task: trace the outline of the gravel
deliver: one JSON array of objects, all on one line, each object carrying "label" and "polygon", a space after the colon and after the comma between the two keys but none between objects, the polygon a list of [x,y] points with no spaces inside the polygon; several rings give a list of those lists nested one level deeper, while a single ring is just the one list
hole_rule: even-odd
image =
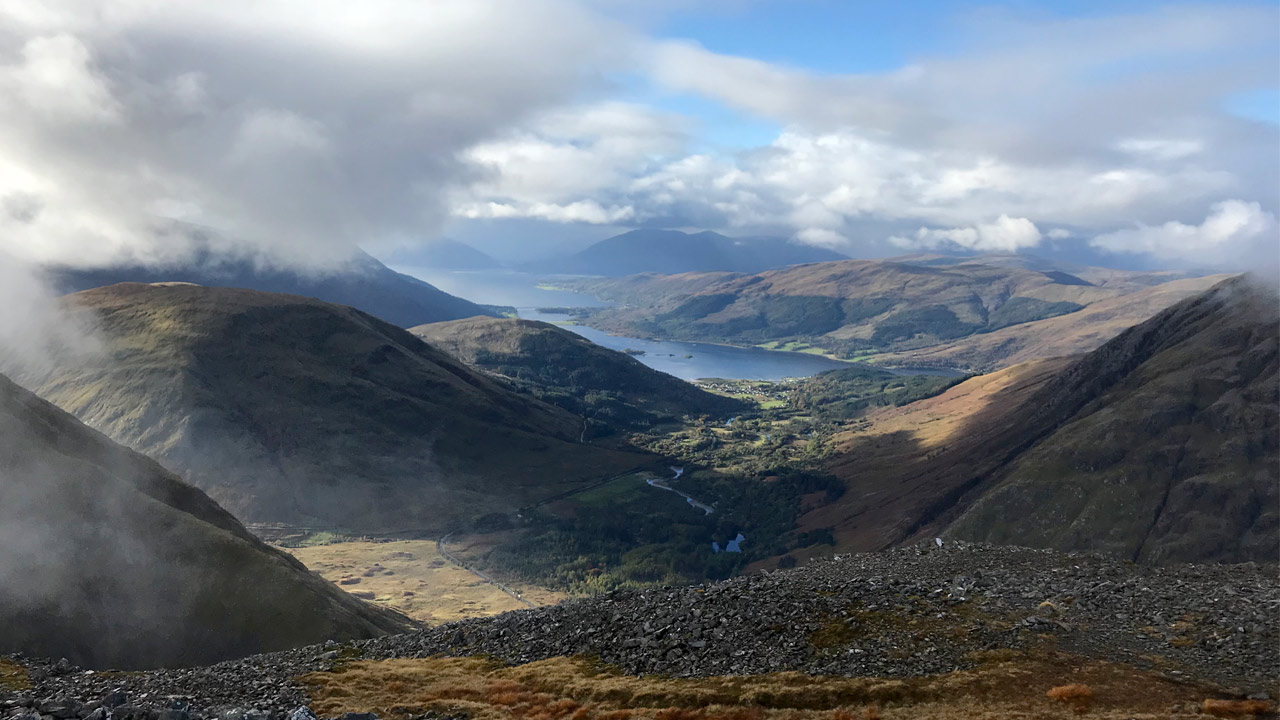
[{"label": "gravel", "polygon": [[946,672],[971,666],[971,652],[990,649],[1056,649],[1156,670],[1173,678],[1216,683],[1232,694],[1260,696],[1274,691],[1280,670],[1280,579],[1276,567],[1250,564],[1144,567],[1096,556],[954,542],[930,544],[879,553],[839,556],[790,571],[764,572],[704,586],[620,591],[555,606],[448,624],[423,631],[339,646],[331,643],[196,668],[127,673],[83,671],[61,662],[16,658],[30,669],[34,691],[0,694],[0,718],[124,720],[287,720],[307,703],[292,678],[357,657],[370,659],[487,654],[514,664],[585,652],[636,675],[659,673],[679,677],[788,671],[854,676],[908,676]]}]

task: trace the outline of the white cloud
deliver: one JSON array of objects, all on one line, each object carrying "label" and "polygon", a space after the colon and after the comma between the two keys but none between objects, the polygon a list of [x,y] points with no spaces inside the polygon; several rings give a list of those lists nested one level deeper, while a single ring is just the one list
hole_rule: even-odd
[{"label": "white cloud", "polygon": [[[1024,247],[1033,242],[1031,233],[978,232],[1001,216],[1042,225],[1066,225],[1086,232],[1049,235],[1059,240],[1130,222],[1158,223],[1191,207],[1206,208],[1225,197],[1257,198],[1271,210],[1280,191],[1280,174],[1273,157],[1280,135],[1274,127],[1240,120],[1221,110],[1221,100],[1237,90],[1280,82],[1273,62],[1275,10],[1244,6],[1198,6],[1069,19],[984,10],[971,26],[959,28],[977,49],[951,56],[923,56],[890,72],[826,75],[749,58],[718,54],[689,41],[657,41],[640,56],[655,84],[677,93],[697,95],[787,126],[771,144],[734,154],[631,158],[599,148],[591,136],[538,137],[542,154],[573,159],[541,174],[532,162],[491,163],[492,170],[519,180],[468,199],[517,205],[540,201],[562,205],[589,199],[606,206],[632,208],[634,221],[669,225],[776,231],[874,252],[877,239],[893,235],[916,243],[945,241],[938,231],[975,247]],[[573,190],[572,167],[587,168],[580,189]],[[901,229],[926,226],[925,238],[908,235]]]},{"label": "white cloud", "polygon": [[1204,148],[1203,143],[1197,140],[1179,139],[1135,138],[1127,138],[1116,144],[1117,149],[1136,156],[1168,161],[1182,159],[1200,153]]},{"label": "white cloud", "polygon": [[[0,216],[0,250],[38,260],[93,262],[174,252],[175,237],[155,238],[156,211],[217,228],[269,256],[297,262],[319,262],[346,255],[357,243],[432,235],[449,215],[450,188],[476,170],[458,155],[598,86],[603,73],[628,66],[635,35],[576,0],[436,0],[430,3],[270,0],[249,2],[90,0],[0,2],[0,198],[28,198],[27,205],[41,210]],[[568,215],[590,216],[574,198],[558,203]],[[596,122],[624,122],[619,113]]]},{"label": "white cloud", "polygon": [[921,228],[911,237],[893,236],[889,241],[900,247],[918,249],[935,249],[947,247],[984,252],[1012,253],[1024,248],[1034,247],[1041,242],[1041,234],[1034,223],[1025,218],[1012,218],[1006,215],[1002,215],[992,222],[969,227],[942,229]]},{"label": "white cloud", "polygon": [[1269,252],[1269,261],[1274,261],[1280,242],[1275,215],[1264,211],[1258,203],[1228,200],[1213,205],[1208,215],[1200,225],[1190,225],[1174,220],[1155,226],[1142,225],[1096,236],[1089,242],[1093,246],[1113,252],[1126,253],[1145,253],[1167,260],[1189,260],[1215,266],[1228,265],[1258,251]]}]

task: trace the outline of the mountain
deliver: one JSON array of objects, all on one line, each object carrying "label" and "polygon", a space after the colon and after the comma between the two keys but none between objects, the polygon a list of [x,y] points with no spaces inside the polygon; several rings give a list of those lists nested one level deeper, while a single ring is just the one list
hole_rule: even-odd
[{"label": "mountain", "polygon": [[971,371],[986,372],[1035,359],[1078,354],[1093,350],[1124,330],[1148,319],[1167,307],[1204,291],[1231,276],[1225,275],[1209,276],[1175,280],[1095,303],[1075,312],[1007,327],[991,332],[972,335],[925,348],[873,355],[870,362],[891,366],[964,368]]},{"label": "mountain", "polygon": [[486,270],[502,268],[502,263],[486,253],[462,242],[448,239],[438,239],[412,252],[412,265],[439,270]]},{"label": "mountain", "polygon": [[1073,313],[1089,305],[1143,289],[1143,285],[1101,287],[1058,275],[1020,268],[967,263],[938,268],[889,262],[849,260],[804,265],[750,275],[727,273],[695,273],[670,276],[640,275],[620,279],[572,281],[573,287],[622,306],[592,311],[587,323],[613,332],[685,340],[723,342],[742,345],[801,343],[844,358],[929,347],[1046,318]]},{"label": "mountain", "polygon": [[1280,365],[1277,348],[1280,304],[1273,290],[1256,289],[1246,278],[1233,278],[1173,306],[1079,358],[1038,361],[967,381],[932,399],[867,417],[871,429],[847,435],[828,469],[851,483],[847,499],[804,518],[802,526],[834,528],[839,544],[849,548],[883,547],[935,535],[1060,549],[1102,551],[1141,563],[1278,561],[1280,553],[1275,541],[1280,528],[1280,417]]},{"label": "mountain", "polygon": [[783,238],[765,237],[732,238],[713,232],[687,233],[675,230],[637,229],[598,242],[585,249],[567,257],[541,263],[531,269],[541,272],[564,274],[622,276],[646,272],[670,274],[690,272],[728,271],[749,273],[799,264],[848,259],[843,255],[823,248],[793,243]]},{"label": "mountain", "polygon": [[745,403],[701,390],[694,385],[648,367],[625,353],[603,348],[578,335],[548,323],[517,319],[474,318],[414,327],[409,331],[422,339],[473,366],[516,381],[541,398],[607,426],[646,425],[687,415],[729,416],[746,410]]},{"label": "mountain", "polygon": [[68,659],[92,667],[139,668],[199,664],[326,641],[368,638],[409,629],[406,619],[361,602],[314,575],[293,559],[257,540],[229,513],[150,459],[123,448],[0,375],[0,575],[0,653],[20,652]]},{"label": "mountain", "polygon": [[1134,285],[1151,286],[1193,276],[1189,273],[1173,271],[1127,270],[1087,265],[1021,253],[962,253],[952,254],[930,253],[918,253],[886,259],[891,262],[929,267],[940,267],[974,263],[1004,267],[1014,267],[1038,271],[1060,277],[1065,281],[1102,286],[1121,285]]},{"label": "mountain", "polygon": [[298,296],[178,284],[120,284],[66,296],[67,307],[96,323],[104,350],[100,357],[78,362],[65,361],[26,381],[36,392],[119,442],[154,457],[201,488],[246,522],[267,522],[374,533],[401,531],[444,533],[488,512],[505,512],[647,462],[647,456],[579,444],[584,422],[563,410],[509,390],[407,332],[357,310]]},{"label": "mountain", "polygon": [[252,259],[202,252],[192,261],[179,265],[136,265],[84,270],[67,267],[51,267],[46,270],[51,284],[65,293],[69,293],[126,282],[150,283],[165,282],[186,282],[204,286],[242,288],[312,297],[328,302],[351,306],[401,327],[482,315],[493,316],[494,312],[479,305],[444,292],[414,277],[393,271],[371,256],[360,251],[344,266],[313,273],[259,264]]}]

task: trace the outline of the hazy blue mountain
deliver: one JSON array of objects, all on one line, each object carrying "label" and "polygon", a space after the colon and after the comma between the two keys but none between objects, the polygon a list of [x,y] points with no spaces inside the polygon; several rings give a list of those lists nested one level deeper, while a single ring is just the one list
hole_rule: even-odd
[{"label": "hazy blue mountain", "polygon": [[421,248],[416,249],[413,254],[413,265],[440,270],[489,270],[503,267],[502,263],[490,255],[467,244],[449,239],[441,239],[430,243]]},{"label": "hazy blue mountain", "polygon": [[171,266],[152,266],[132,265],[86,270],[63,267],[49,268],[49,274],[54,286],[67,293],[126,282],[184,282],[211,287],[233,287],[304,296],[356,308],[393,324],[405,327],[477,316],[495,316],[494,312],[472,302],[449,294],[417,278],[392,270],[368,254],[359,251],[346,266],[321,274],[309,274],[286,268],[261,267],[250,258],[224,256],[204,251],[187,264]]},{"label": "hazy blue mountain", "polygon": [[691,272],[727,271],[752,273],[799,264],[849,259],[845,255],[826,249],[793,243],[783,238],[769,237],[753,237],[733,238],[709,231],[690,234],[678,230],[636,229],[601,241],[568,257],[538,263],[529,267],[533,271],[591,275],[620,276],[645,272],[672,274]]}]

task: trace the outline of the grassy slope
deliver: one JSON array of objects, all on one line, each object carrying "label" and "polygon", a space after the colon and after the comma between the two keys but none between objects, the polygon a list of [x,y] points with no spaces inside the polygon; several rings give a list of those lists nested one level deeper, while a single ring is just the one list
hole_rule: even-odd
[{"label": "grassy slope", "polygon": [[624,353],[603,348],[571,332],[543,322],[514,319],[474,318],[412,327],[413,334],[469,364],[526,383],[539,390],[545,398],[580,414],[622,424],[647,424],[655,420],[686,415],[731,415],[744,410],[744,404],[706,392],[691,384],[652,369]]},{"label": "grassy slope", "polygon": [[[348,712],[371,712],[396,720],[432,711],[445,715],[462,714],[478,720],[857,720],[1038,720],[1086,717],[1102,720],[1148,720],[1199,717],[1203,699],[1214,690],[1120,664],[1083,659],[1062,653],[975,652],[975,668],[940,675],[908,678],[816,677],[792,672],[707,678],[633,677],[585,658],[557,658],[510,667],[477,657],[364,661],[302,677],[317,711],[328,717]],[[1070,704],[1049,696],[1051,689],[1083,684],[1088,691]]]},{"label": "grassy slope", "polygon": [[880,261],[843,261],[811,264],[751,275],[716,273],[667,276],[642,275],[614,280],[579,281],[575,286],[624,306],[592,313],[591,324],[616,331],[691,340],[705,340],[749,344],[801,341],[846,356],[920,348],[1076,311],[1083,307],[1141,289],[1141,284],[1113,282],[1104,287],[1077,282],[1062,282],[1036,270],[969,263],[943,267],[925,267]]},{"label": "grassy slope", "polygon": [[488,512],[505,511],[642,463],[642,456],[577,444],[582,421],[559,409],[510,392],[407,332],[352,309],[296,296],[197,286],[123,284],[67,296],[70,307],[90,314],[98,323],[106,350],[104,358],[60,366],[32,382],[39,393],[120,442],[147,453],[180,472],[246,521],[280,522],[376,532],[414,529],[433,533]]},{"label": "grassy slope", "polygon": [[838,452],[827,461],[825,469],[844,480],[849,489],[839,501],[815,509],[800,519],[801,530],[833,527],[838,550],[869,550],[889,547],[918,532],[917,519],[934,512],[934,506],[965,479],[968,466],[989,460],[978,452],[961,462],[946,453],[964,448],[975,427],[988,426],[1020,405],[1068,362],[1060,359],[1028,363],[964,381],[939,395],[904,406],[872,409],[859,424],[833,438]]},{"label": "grassy slope", "polygon": [[1047,392],[1086,394],[1090,401],[1059,425],[1054,432],[1006,467],[997,486],[986,490],[948,531],[958,537],[1062,548],[1109,551],[1142,562],[1278,560],[1275,538],[1280,526],[1280,441],[1280,364],[1277,347],[1280,310],[1274,292],[1249,289],[1242,281],[1228,281],[1214,290],[1180,304],[1115,339],[1068,370]]},{"label": "grassy slope", "polygon": [[985,372],[1035,359],[1078,354],[1093,350],[1126,329],[1147,319],[1169,306],[1206,290],[1230,276],[1214,275],[1199,278],[1179,279],[1112,299],[1099,301],[1076,312],[970,336],[927,348],[872,356],[870,360],[876,364],[965,368]]},{"label": "grassy slope", "polygon": [[202,663],[334,639],[364,638],[408,628],[405,620],[357,601],[311,574],[299,563],[255,539],[226,511],[149,459],[122,448],[0,376],[0,535],[5,543],[0,568],[0,651],[68,658],[95,667],[142,667]]},{"label": "grassy slope", "polygon": [[938,397],[892,412],[870,432],[848,436],[829,468],[849,484],[847,499],[804,519],[812,527],[834,525],[841,548],[872,549],[951,529],[957,537],[1040,546],[1105,551],[1148,562],[1276,560],[1277,498],[1277,301],[1236,279],[1172,307],[1081,358],[1025,364],[961,384]]}]

